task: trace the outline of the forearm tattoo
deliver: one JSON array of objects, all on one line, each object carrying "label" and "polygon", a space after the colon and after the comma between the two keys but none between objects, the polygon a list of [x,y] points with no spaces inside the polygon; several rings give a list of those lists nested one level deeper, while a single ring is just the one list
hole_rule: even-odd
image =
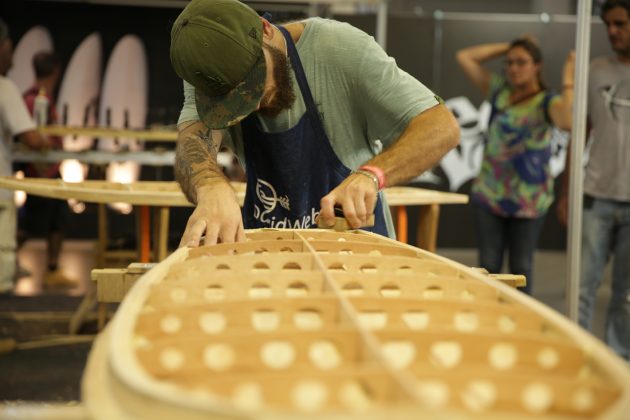
[{"label": "forearm tattoo", "polygon": [[186,133],[184,137],[179,140],[177,144],[176,157],[174,169],[176,179],[188,200],[193,204],[197,204],[197,188],[212,181],[223,177],[223,174],[216,161],[218,152],[220,145],[220,138],[213,138],[211,129],[203,128],[190,133]]}]

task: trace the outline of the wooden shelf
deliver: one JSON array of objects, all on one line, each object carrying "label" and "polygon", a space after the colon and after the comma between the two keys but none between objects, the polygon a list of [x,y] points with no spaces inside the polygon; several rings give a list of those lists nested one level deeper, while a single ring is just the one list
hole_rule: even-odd
[{"label": "wooden shelf", "polygon": [[119,139],[128,138],[149,141],[176,142],[178,134],[176,130],[147,130],[125,129],[106,127],[81,127],[71,126],[51,125],[38,128],[40,133],[48,135],[64,136],[69,135],[96,137],[115,137]]}]

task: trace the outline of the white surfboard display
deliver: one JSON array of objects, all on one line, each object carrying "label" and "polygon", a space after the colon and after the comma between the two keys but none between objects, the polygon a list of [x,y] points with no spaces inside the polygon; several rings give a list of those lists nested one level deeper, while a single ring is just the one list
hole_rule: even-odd
[{"label": "white surfboard display", "polygon": [[[143,129],[146,125],[148,97],[148,79],[146,52],[143,43],[136,35],[126,35],[116,44],[108,61],[103,81],[99,110],[99,124],[104,127]],[[140,165],[135,162],[112,162],[108,167],[106,176],[109,181],[116,182],[129,183],[137,180],[140,172]],[[117,151],[127,149],[133,151],[142,150],[143,146],[140,140],[132,138],[123,138],[101,137],[98,144],[98,150]],[[131,212],[131,206],[123,203],[116,203],[113,207],[124,213]]]},{"label": "white surfboard display", "polygon": [[[57,109],[60,119],[59,123],[70,126],[93,126],[95,122],[95,108],[100,91],[102,51],[102,41],[99,33],[92,33],[84,39],[77,48],[68,64],[62,80],[57,101]],[[69,136],[64,137],[64,149],[70,151],[81,151],[92,148],[93,137],[81,136]]]},{"label": "white surfboard display", "polygon": [[[100,91],[102,51],[102,41],[99,33],[92,33],[86,37],[76,49],[66,68],[60,87],[57,103],[57,109],[61,124],[72,126],[93,126],[96,120],[95,109]],[[84,180],[87,172],[87,165],[81,163],[77,160],[66,160],[61,163],[60,172],[65,182],[80,182]],[[68,135],[63,138],[64,149],[70,151],[78,151],[89,150],[92,146],[94,141],[93,137]],[[82,212],[85,206],[75,200],[70,200],[70,205],[73,210],[78,213]]]},{"label": "white surfboard display", "polygon": [[44,51],[53,51],[53,40],[47,28],[38,25],[32,28],[24,34],[15,47],[13,59],[13,65],[7,75],[17,86],[19,91],[23,92],[30,88],[35,83],[35,76],[32,62],[33,56],[37,53]]}]

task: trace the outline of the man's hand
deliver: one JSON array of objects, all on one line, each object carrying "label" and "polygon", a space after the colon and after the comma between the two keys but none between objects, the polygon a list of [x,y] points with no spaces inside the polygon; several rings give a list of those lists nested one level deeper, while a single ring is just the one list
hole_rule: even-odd
[{"label": "man's hand", "polygon": [[223,133],[210,131],[201,121],[189,121],[182,124],[178,127],[179,131],[174,169],[176,178],[182,190],[190,202],[197,206],[189,219],[184,233],[179,245],[195,247],[199,245],[201,238],[205,233],[205,244],[213,245],[219,242],[228,243],[245,240],[241,210],[236,199],[236,195],[217,162],[217,154],[222,141]]},{"label": "man's hand", "polygon": [[241,242],[246,241],[240,207],[236,199],[235,193],[229,184],[224,182],[216,182],[211,185],[202,187],[198,191],[198,203],[193,213],[190,217],[180,243],[180,247],[185,246],[194,247],[199,246],[201,238],[205,233],[205,245],[213,245],[220,242],[224,243]]},{"label": "man's hand", "polygon": [[373,214],[377,200],[377,190],[373,180],[366,176],[361,174],[352,174],[347,178],[338,186],[320,200],[321,210],[319,216],[327,226],[333,226],[335,222],[334,206],[338,205],[342,207],[344,215],[352,228],[356,229],[367,225],[369,216]]}]

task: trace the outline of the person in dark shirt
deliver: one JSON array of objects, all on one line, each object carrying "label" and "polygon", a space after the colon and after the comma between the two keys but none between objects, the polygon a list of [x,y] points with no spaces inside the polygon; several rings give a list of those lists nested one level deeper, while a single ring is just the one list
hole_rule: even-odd
[{"label": "person in dark shirt", "polygon": [[[28,195],[25,203],[19,214],[18,246],[22,245],[27,239],[35,234],[45,234],[47,242],[47,271],[43,278],[46,286],[69,285],[74,283],[61,272],[58,267],[68,210],[66,201],[32,195]],[[36,78],[35,84],[24,93],[23,97],[30,113],[34,115],[38,95],[45,95],[48,102],[46,124],[56,124],[58,119],[53,96],[61,74],[61,62],[57,55],[51,52],[38,52],[33,58],[33,66]],[[25,177],[51,178],[60,178],[60,164],[52,164],[30,163],[24,166]],[[63,145],[62,138],[57,136],[48,136],[52,149],[62,149]]]}]

